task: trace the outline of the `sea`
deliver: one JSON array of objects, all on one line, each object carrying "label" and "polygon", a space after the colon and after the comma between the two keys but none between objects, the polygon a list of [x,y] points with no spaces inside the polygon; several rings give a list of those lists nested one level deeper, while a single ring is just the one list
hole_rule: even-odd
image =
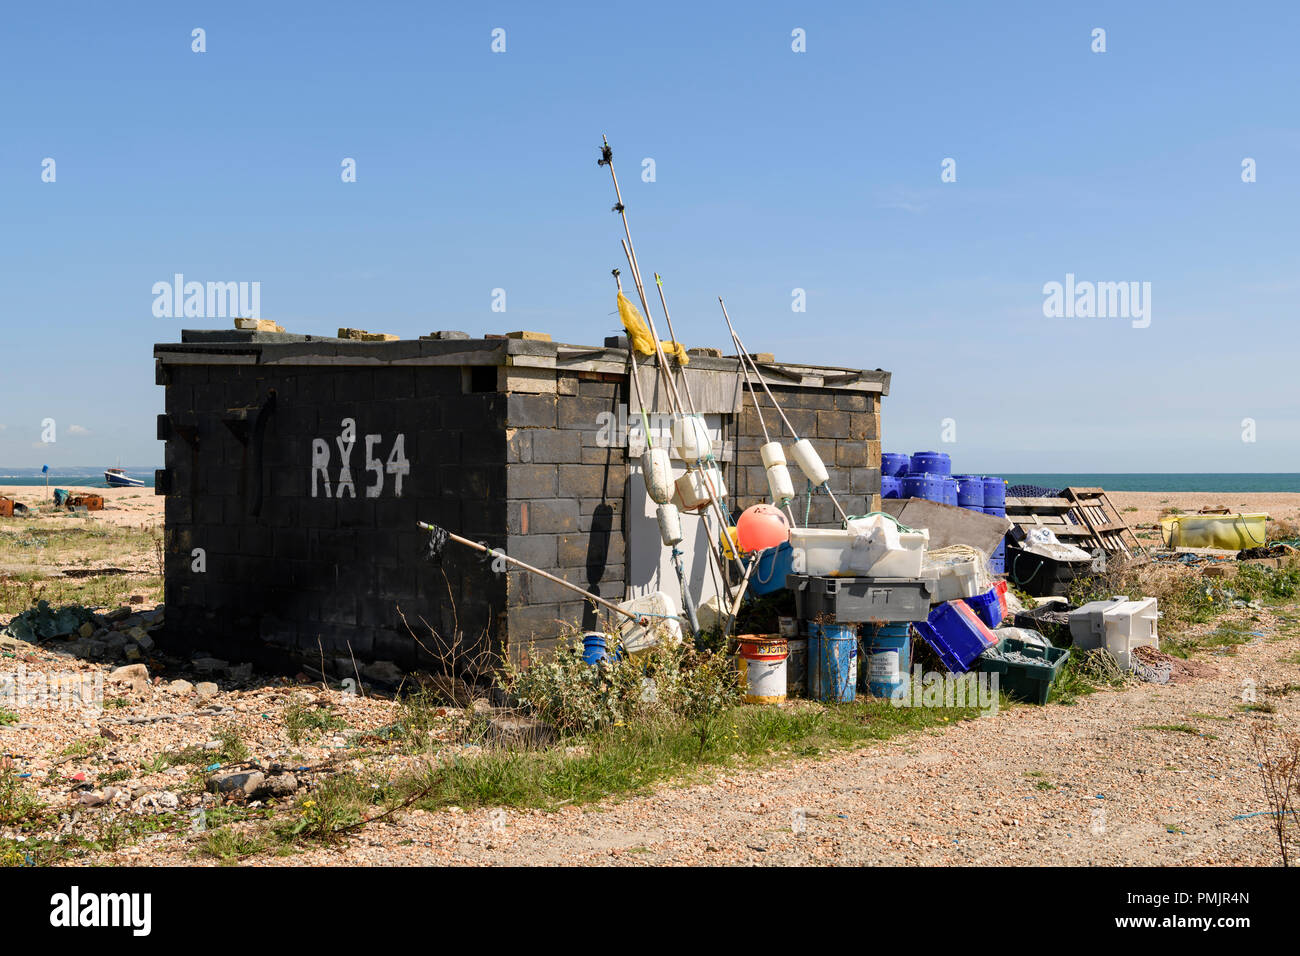
[{"label": "sea", "polygon": [[1058,490],[1067,487],[1099,487],[1109,491],[1155,492],[1254,493],[1274,493],[1279,492],[1300,493],[1300,473],[1099,473],[1095,474],[1075,473],[1050,473],[1046,474],[1000,474],[1010,484],[1023,484]]},{"label": "sea", "polygon": [[[104,467],[80,466],[67,466],[56,469],[52,467],[48,477],[48,483],[51,488],[68,486],[87,487],[105,487]],[[0,486],[45,486],[48,476],[42,475],[39,468],[7,468],[0,465]],[[142,480],[146,487],[153,487],[155,470],[162,465],[145,466],[121,466],[128,476]]]}]

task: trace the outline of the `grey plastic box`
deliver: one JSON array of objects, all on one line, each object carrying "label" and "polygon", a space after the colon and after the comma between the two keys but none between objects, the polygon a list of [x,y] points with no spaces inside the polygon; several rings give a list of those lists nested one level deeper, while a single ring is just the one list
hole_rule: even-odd
[{"label": "grey plastic box", "polygon": [[816,576],[791,574],[787,576],[787,586],[795,595],[798,617],[804,620],[812,620],[825,616],[839,623],[871,622],[880,623],[921,621],[927,618],[937,586],[937,578],[889,578]]}]

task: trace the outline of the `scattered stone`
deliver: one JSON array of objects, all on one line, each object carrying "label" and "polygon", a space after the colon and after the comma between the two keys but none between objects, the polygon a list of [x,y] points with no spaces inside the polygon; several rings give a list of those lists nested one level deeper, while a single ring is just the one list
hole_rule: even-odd
[{"label": "scattered stone", "polygon": [[104,619],[109,622],[116,622],[121,621],[130,616],[131,612],[130,608],[125,606],[120,606],[102,615]]},{"label": "scattered stone", "polygon": [[219,688],[215,683],[209,682],[199,682],[194,688],[201,700],[211,698],[215,696],[219,693]]},{"label": "scattered stone", "polygon": [[77,633],[83,638],[88,638],[92,637],[96,630],[95,625],[91,622],[87,621],[80,626]]},{"label": "scattered stone", "polygon": [[147,652],[151,651],[155,648],[156,643],[152,637],[146,632],[137,638],[136,642],[142,650]]},{"label": "scattered stone", "polygon": [[246,681],[251,680],[254,666],[250,663],[242,663],[237,665],[233,665],[228,668],[227,673],[229,678],[234,681]]},{"label": "scattered stone", "polygon": [[207,790],[212,793],[226,794],[237,793],[250,797],[265,785],[266,779],[264,773],[256,771],[251,771],[217,774],[209,778],[207,782]]},{"label": "scattered stone", "polygon": [[195,686],[187,681],[180,679],[171,682],[167,687],[168,693],[178,696],[187,696],[195,692]]},{"label": "scattered stone", "polygon": [[362,672],[365,677],[378,682],[392,685],[400,684],[406,675],[404,671],[399,668],[391,661],[376,661],[363,667]]},{"label": "scattered stone", "polygon": [[291,773],[281,773],[267,777],[263,785],[257,789],[255,796],[260,799],[281,798],[290,796],[297,790],[299,785],[296,776]]},{"label": "scattered stone", "polygon": [[130,685],[132,691],[139,693],[148,693],[151,687],[149,674],[147,668],[144,664],[135,663],[119,667],[108,674],[107,683],[124,684]]},{"label": "scattered stone", "polygon": [[194,659],[191,663],[193,667],[198,673],[206,675],[212,675],[224,672],[229,666],[227,661],[211,657],[203,657]]},{"label": "scattered stone", "polygon": [[79,804],[86,807],[97,807],[105,805],[110,801],[110,797],[103,792],[95,791],[84,791],[79,793],[76,799]]},{"label": "scattered stone", "polygon": [[126,660],[134,662],[143,660],[144,656],[143,652],[138,644],[134,643],[129,643],[123,649],[123,655]]},{"label": "scattered stone", "polygon": [[175,793],[168,791],[150,791],[140,796],[136,802],[138,808],[150,810],[160,813],[176,809],[179,805],[179,798]]}]

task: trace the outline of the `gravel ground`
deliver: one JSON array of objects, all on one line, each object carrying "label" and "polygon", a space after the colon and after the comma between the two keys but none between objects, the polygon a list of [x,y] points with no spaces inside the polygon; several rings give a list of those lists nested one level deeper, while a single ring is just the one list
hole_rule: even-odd
[{"label": "gravel ground", "polygon": [[[990,716],[815,760],[802,759],[761,770],[729,771],[702,785],[661,787],[651,795],[552,813],[495,809],[402,812],[369,825],[340,848],[313,847],[295,855],[250,857],[243,865],[857,865],[869,864],[1272,865],[1277,858],[1266,817],[1233,818],[1265,809],[1249,732],[1258,721],[1295,728],[1300,693],[1267,694],[1265,688],[1300,683],[1295,636],[1281,640],[1270,614],[1262,638],[1200,659],[1185,680],[1163,686],[1138,684],[1081,698],[1073,706],[1017,707]],[[128,850],[94,857],[96,864],[205,865],[214,861],[192,855],[196,836],[164,834]],[[1241,710],[1242,691],[1248,679],[1277,710],[1271,714]],[[382,702],[358,702],[374,725],[389,719]],[[1200,734],[1157,728],[1162,725],[1192,725]]]}]

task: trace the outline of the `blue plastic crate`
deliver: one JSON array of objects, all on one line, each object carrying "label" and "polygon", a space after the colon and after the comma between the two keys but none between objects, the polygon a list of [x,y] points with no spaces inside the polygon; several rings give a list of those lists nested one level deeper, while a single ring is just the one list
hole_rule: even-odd
[{"label": "blue plastic crate", "polygon": [[974,661],[988,648],[997,644],[996,638],[970,607],[960,600],[943,603],[934,607],[926,621],[913,624],[915,631],[936,653],[945,667],[951,672],[958,673],[966,672]]},{"label": "blue plastic crate", "polygon": [[758,563],[750,577],[749,590],[753,593],[760,596],[773,593],[786,587],[786,578],[792,571],[793,548],[788,542],[784,542],[776,548],[763,551],[759,556]]},{"label": "blue plastic crate", "polygon": [[1000,625],[1003,615],[1002,605],[997,590],[994,588],[985,593],[964,599],[966,604],[972,609],[983,623],[991,629],[996,628]]}]

